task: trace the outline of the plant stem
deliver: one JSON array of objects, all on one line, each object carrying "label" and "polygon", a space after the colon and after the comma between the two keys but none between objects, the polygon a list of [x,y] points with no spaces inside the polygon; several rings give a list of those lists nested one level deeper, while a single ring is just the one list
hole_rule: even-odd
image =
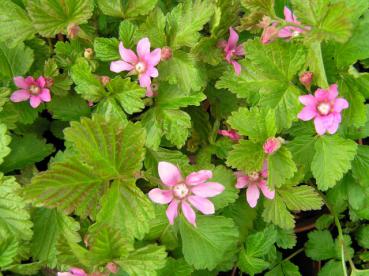
[{"label": "plant stem", "polygon": [[312,68],[313,70],[314,71],[318,73],[318,77],[319,85],[323,88],[328,88],[328,83],[324,66],[321,49],[321,44],[318,40],[318,42],[314,42],[310,44],[310,58],[316,64],[312,63],[312,65],[316,68]]},{"label": "plant stem", "polygon": [[305,248],[303,247],[299,249],[294,252],[283,260],[282,262],[288,261],[304,251]]}]

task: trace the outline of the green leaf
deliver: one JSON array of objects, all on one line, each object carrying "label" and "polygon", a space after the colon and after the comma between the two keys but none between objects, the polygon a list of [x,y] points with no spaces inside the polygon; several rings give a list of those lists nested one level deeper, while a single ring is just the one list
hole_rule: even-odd
[{"label": "green leaf", "polygon": [[202,0],[204,1],[197,0],[193,2],[192,0],[186,0],[183,4],[181,3],[176,6],[167,16],[170,46],[175,49],[184,46],[193,47],[198,40],[200,36],[199,32],[203,27],[210,19],[213,14],[215,8],[211,1],[207,0]]},{"label": "green leaf", "polygon": [[166,20],[165,16],[160,8],[155,8],[147,17],[145,22],[140,25],[135,35],[136,38],[148,37],[150,41],[152,48],[162,47],[166,45],[166,37],[165,32]]},{"label": "green leaf", "polygon": [[181,276],[185,276],[192,275],[193,269],[194,271],[193,267],[188,264],[187,263],[183,258],[178,259],[174,259],[169,257],[167,260],[165,267],[159,271],[157,273],[158,276],[166,276],[170,275]]},{"label": "green leaf", "polygon": [[142,239],[149,230],[150,224],[149,226],[150,219],[154,219],[154,210],[152,204],[139,188],[136,187],[133,183],[120,181],[115,181],[102,200],[101,209],[97,215],[97,227],[99,228],[101,224],[105,224],[124,233],[128,233],[131,236]]},{"label": "green leaf", "polygon": [[347,7],[345,1],[308,0],[306,1],[292,0],[294,11],[298,19],[304,24],[311,27],[311,29],[307,34],[310,40],[334,40],[342,43],[347,41],[351,35],[352,25],[350,18],[351,12]]},{"label": "green leaf", "polygon": [[141,87],[135,82],[133,82],[128,78],[123,79],[119,77],[116,77],[107,84],[107,88],[111,94],[125,111],[126,113],[131,114],[142,111],[141,110],[145,107],[144,103],[142,99],[145,96],[146,90]]},{"label": "green leaf", "polygon": [[263,217],[266,222],[271,222],[280,227],[284,229],[291,229],[295,226],[295,221],[293,216],[288,210],[283,200],[277,192],[273,200],[265,200],[264,202],[264,206],[265,208],[262,214]]},{"label": "green leaf", "polygon": [[145,15],[149,13],[156,5],[158,1],[159,0],[128,0],[126,5],[125,16],[129,18],[135,17],[141,15]]},{"label": "green leaf", "polygon": [[98,101],[104,96],[105,92],[104,88],[98,79],[91,73],[91,69],[88,63],[85,59],[79,59],[77,63],[71,68],[71,76],[76,85],[75,89],[77,93],[81,95],[84,99],[92,101]]},{"label": "green leaf", "polygon": [[221,184],[225,187],[225,190],[219,195],[211,199],[211,200],[214,204],[216,209],[220,209],[225,207],[231,203],[235,202],[238,196],[238,191],[235,187],[235,176],[234,176],[232,171],[228,169],[223,166],[217,166],[213,171],[213,177],[208,181],[213,182],[217,182]]},{"label": "green leaf", "polygon": [[19,248],[19,244],[17,239],[13,236],[8,233],[1,228],[0,229],[0,267],[4,268],[4,267],[8,266],[13,263],[14,260],[18,253]]},{"label": "green leaf", "polygon": [[98,0],[96,1],[99,8],[103,13],[110,16],[119,17],[123,17],[124,15],[122,1],[120,0]]},{"label": "green leaf", "polygon": [[[119,54],[119,41],[115,38],[109,38],[97,37],[94,41],[94,50],[96,54],[96,58],[100,59],[102,61],[109,61],[120,60],[121,58]],[[127,47],[126,44],[125,47]]]},{"label": "green leaf", "polygon": [[31,229],[32,225],[26,204],[23,198],[18,195],[21,190],[20,185],[16,182],[15,178],[11,176],[6,176],[0,175],[0,230],[5,231],[17,238],[17,240],[24,242],[30,240],[33,234]]},{"label": "green leaf", "polygon": [[24,45],[23,43],[18,44],[15,48],[8,48],[8,45],[2,42],[0,44],[0,77],[4,78],[5,80],[9,80],[17,76],[22,76],[26,74],[29,70],[32,64],[34,59],[34,55],[32,50]]},{"label": "green leaf", "polygon": [[162,81],[166,81],[172,84],[176,84],[187,93],[191,91],[199,91],[203,85],[203,81],[200,70],[199,70],[195,59],[192,54],[186,53],[179,50],[174,52],[172,58],[165,62],[161,62],[158,66],[158,70],[160,71],[159,80]]},{"label": "green leaf", "polygon": [[31,22],[26,12],[21,7],[14,3],[10,0],[0,0],[0,40],[6,42],[8,46],[12,48],[19,44],[25,40],[32,38],[35,32]]},{"label": "green leaf", "polygon": [[317,139],[315,145],[315,154],[311,166],[312,173],[316,179],[317,183],[319,189],[324,191],[334,186],[338,180],[340,180],[343,176],[351,167],[351,162],[355,157],[357,148],[357,144],[350,140],[346,140],[336,135],[334,136],[322,136]]},{"label": "green leaf", "polygon": [[340,275],[344,275],[344,271],[343,270],[341,261],[329,260],[322,268],[319,273],[319,276],[325,276]]},{"label": "green leaf", "polygon": [[183,216],[180,217],[180,221],[179,228],[182,240],[182,249],[185,260],[197,269],[207,269],[212,270],[222,261],[226,254],[230,249],[235,247],[238,239],[238,232],[232,220],[221,216],[205,216],[197,215],[197,228],[187,222]]},{"label": "green leaf", "polygon": [[81,117],[90,115],[90,109],[88,106],[87,102],[77,95],[71,94],[63,97],[59,96],[53,96],[52,101],[47,104],[47,109],[52,115],[53,119],[58,119],[64,121],[70,121],[79,120]]},{"label": "green leaf", "polygon": [[308,240],[305,246],[305,251],[307,256],[316,261],[325,260],[333,258],[335,258],[336,254],[334,241],[329,231],[327,230],[320,231],[318,230],[314,230],[316,231],[309,232],[308,235]]},{"label": "green leaf", "polygon": [[95,114],[99,115],[104,117],[106,121],[111,121],[111,120],[115,121],[119,121],[123,124],[127,124],[127,116],[120,105],[117,102],[114,98],[113,98],[108,97],[103,99],[103,100],[99,102],[95,110]]},{"label": "green leaf", "polygon": [[369,247],[369,225],[364,225],[360,227],[358,231],[357,231],[355,236],[358,243],[361,247],[368,249]]},{"label": "green leaf", "polygon": [[254,140],[260,142],[264,142],[267,138],[272,137],[276,134],[277,130],[275,124],[275,115],[273,111],[265,109],[260,109],[256,107],[249,110],[249,109],[242,107],[237,111],[232,113],[232,117],[229,117],[228,122],[232,128],[238,130],[238,133],[249,137],[250,140]]},{"label": "green leaf", "polygon": [[301,276],[301,274],[299,271],[299,267],[291,262],[289,261],[284,261],[282,262],[274,268],[266,273],[265,276]]},{"label": "green leaf", "polygon": [[320,230],[328,229],[330,225],[334,222],[334,216],[330,214],[324,214],[317,219],[315,223],[317,229]]},{"label": "green leaf", "polygon": [[52,267],[56,267],[57,263],[56,254],[57,256],[56,243],[59,238],[67,238],[78,243],[81,239],[78,233],[79,225],[75,220],[54,209],[39,208],[35,210],[32,216],[34,227],[34,234],[32,239],[31,248],[32,255],[36,260],[45,261]]},{"label": "green leaf", "polygon": [[297,237],[295,232],[291,229],[286,230],[278,227],[277,230],[277,238],[276,243],[278,247],[285,249],[291,249],[296,245],[297,241]]},{"label": "green leaf", "polygon": [[305,185],[290,187],[286,188],[278,189],[278,193],[280,194],[288,209],[294,211],[318,210],[323,206],[323,201],[319,194],[315,191],[313,187]]},{"label": "green leaf", "polygon": [[[128,20],[124,20],[120,23],[119,28],[119,40],[122,41],[123,44],[125,48],[132,48],[135,46],[134,41],[134,36],[137,31],[137,29],[136,25],[135,25]],[[150,43],[152,43],[152,38],[150,38]]]},{"label": "green leaf", "polygon": [[146,143],[146,147],[150,148],[154,150],[158,149],[159,146],[163,135],[163,131],[161,122],[157,114],[159,113],[157,109],[153,108],[151,108],[143,115],[141,123],[145,127],[147,135]]},{"label": "green leaf", "polygon": [[33,25],[42,36],[48,37],[52,37],[58,33],[62,33],[66,34],[67,28],[69,24],[74,24],[79,25],[87,22],[88,19],[92,16],[94,5],[93,1],[89,0],[33,0],[31,1],[27,1],[27,9],[32,20]]},{"label": "green leaf", "polygon": [[286,147],[282,146],[278,151],[273,154],[268,156],[268,186],[273,188],[276,187],[280,187],[284,185],[288,179],[292,178],[297,170],[296,165],[292,159],[292,155],[290,151]]},{"label": "green leaf", "polygon": [[270,263],[260,258],[258,258],[246,255],[244,250],[242,247],[238,262],[238,265],[241,271],[245,272],[251,275],[254,275],[263,271],[269,267]]},{"label": "green leaf", "polygon": [[290,152],[292,153],[293,159],[297,164],[302,165],[307,168],[310,169],[311,163],[313,159],[315,152],[314,146],[316,139],[314,136],[308,135],[302,135],[296,137],[286,145]]},{"label": "green leaf", "polygon": [[0,164],[2,164],[5,157],[10,153],[11,149],[9,146],[10,142],[11,142],[11,138],[7,133],[7,128],[5,124],[0,124]]},{"label": "green leaf", "polygon": [[355,158],[352,163],[352,173],[355,178],[364,186],[368,187],[369,185],[369,172],[367,168],[368,168],[369,164],[369,146],[362,145],[358,145],[357,152],[357,156],[356,154]]},{"label": "green leaf", "polygon": [[54,151],[54,147],[50,144],[46,144],[45,140],[39,138],[34,134],[27,134],[23,136],[13,136],[12,140],[9,146],[11,150],[10,154],[5,157],[2,165],[0,165],[0,170],[3,172],[8,172],[12,171],[16,169],[21,169],[26,166],[43,160],[46,157],[50,155]]},{"label": "green leaf", "polygon": [[348,197],[348,201],[351,208],[355,210],[365,209],[365,202],[367,198],[367,193],[364,188],[357,183],[352,177],[353,176],[349,175],[348,178],[350,178],[350,185],[347,186]]},{"label": "green leaf", "polygon": [[185,143],[189,135],[189,131],[191,127],[191,119],[189,115],[185,112],[180,110],[170,109],[164,109],[160,111],[160,115],[162,118],[162,128],[164,132],[165,137],[171,142],[178,148],[181,148]]},{"label": "green leaf", "polygon": [[239,169],[247,173],[249,173],[261,170],[263,165],[265,154],[262,147],[262,144],[253,142],[248,140],[240,140],[239,143],[234,145],[232,150],[229,154],[226,163],[230,167]]},{"label": "green leaf", "polygon": [[255,10],[256,10],[262,13],[269,14],[273,13],[274,7],[274,1],[270,0],[241,0],[241,4],[247,9],[252,11]]},{"label": "green leaf", "polygon": [[199,58],[202,61],[206,63],[214,66],[219,64],[222,60],[222,53],[220,48],[216,47],[217,43],[217,39],[215,38],[204,37],[200,39],[200,40],[193,49],[193,54]]},{"label": "green leaf", "polygon": [[[67,42],[58,41],[55,45],[55,52],[56,54],[55,59],[59,67],[64,68],[70,69],[72,65],[74,65],[75,64],[78,57],[82,57],[85,48],[82,44],[80,40],[71,40],[70,42],[66,41]],[[83,68],[86,66],[79,66]]]},{"label": "green leaf", "polygon": [[131,276],[149,276],[156,275],[156,271],[159,270],[165,266],[166,258],[167,253],[165,251],[165,247],[161,246],[158,246],[154,244],[151,244],[144,247],[138,249],[130,253],[129,256],[116,262],[119,266]]}]

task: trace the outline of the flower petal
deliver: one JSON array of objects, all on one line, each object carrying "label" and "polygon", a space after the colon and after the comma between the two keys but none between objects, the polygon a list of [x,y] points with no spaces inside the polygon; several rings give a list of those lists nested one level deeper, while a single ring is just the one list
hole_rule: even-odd
[{"label": "flower petal", "polygon": [[186,184],[191,185],[197,185],[201,183],[203,183],[207,180],[213,177],[212,171],[208,170],[199,170],[201,171],[193,172],[186,177]]},{"label": "flower petal", "polygon": [[250,206],[250,207],[254,208],[256,205],[259,198],[260,194],[259,190],[256,184],[252,184],[254,185],[249,185],[246,192],[247,201]]},{"label": "flower petal", "polygon": [[338,89],[337,84],[333,84],[329,87],[328,92],[328,99],[331,101],[335,100],[337,98],[338,94]]},{"label": "flower petal", "polygon": [[341,121],[341,115],[340,113],[337,113],[333,114],[333,116],[334,118],[332,123],[331,124],[327,129],[330,134],[335,134],[338,129],[339,125]]},{"label": "flower petal", "polygon": [[19,102],[28,100],[30,97],[30,93],[26,90],[20,89],[22,90],[17,90],[11,94],[10,99],[12,102]]},{"label": "flower petal", "polygon": [[147,73],[150,77],[154,78],[158,77],[159,74],[157,69],[155,67],[151,67],[146,71],[146,75]]},{"label": "flower petal", "polygon": [[224,186],[216,182],[209,182],[205,183],[202,183],[195,186],[190,190],[196,195],[203,197],[213,197],[217,195],[218,195],[224,191]]},{"label": "flower petal", "polygon": [[336,112],[340,112],[344,109],[347,109],[349,107],[349,103],[343,98],[337,98],[334,103],[334,111]]},{"label": "flower petal", "polygon": [[206,215],[213,214],[215,213],[215,209],[213,203],[209,200],[205,198],[198,196],[189,196],[188,199],[189,202],[197,209],[201,212]]},{"label": "flower petal", "polygon": [[235,30],[231,27],[229,29],[230,34],[227,45],[228,46],[228,50],[235,49],[237,45],[238,39],[239,41],[239,36]]},{"label": "flower petal", "polygon": [[175,218],[178,216],[178,202],[175,200],[173,200],[169,205],[166,211],[166,215],[168,219],[170,224],[173,225],[174,223]]},{"label": "flower petal", "polygon": [[139,75],[139,82],[141,87],[149,87],[151,84],[151,80],[150,76],[149,76],[146,71],[146,73]]},{"label": "flower petal", "polygon": [[146,95],[147,97],[151,97],[155,95],[154,94],[152,90],[151,86],[147,86],[149,87],[146,87]]},{"label": "flower petal", "polygon": [[303,105],[308,106],[313,106],[315,107],[317,103],[317,102],[314,96],[310,94],[307,95],[299,96],[299,100]]},{"label": "flower petal", "polygon": [[305,106],[299,114],[297,115],[299,119],[303,120],[304,121],[308,121],[314,118],[317,114],[317,113],[314,107],[314,109],[310,106]]},{"label": "flower petal", "polygon": [[38,96],[31,95],[30,100],[30,104],[33,108],[37,108],[41,103],[42,101],[40,97]]},{"label": "flower petal", "polygon": [[243,173],[244,172],[238,171],[233,174],[236,176],[237,180],[235,187],[239,189],[241,189],[247,186],[249,181],[248,176]]},{"label": "flower petal", "polygon": [[57,276],[73,276],[75,275],[70,272],[59,272],[58,271]]},{"label": "flower petal", "polygon": [[273,199],[275,196],[275,191],[270,190],[268,186],[267,186],[265,181],[262,183],[261,183],[258,185],[264,196],[269,199]]},{"label": "flower petal", "polygon": [[51,101],[51,97],[49,89],[43,88],[41,94],[40,92],[39,96],[43,102],[49,102]]},{"label": "flower petal", "polygon": [[138,59],[138,58],[134,52],[130,49],[128,49],[124,48],[123,44],[124,43],[120,42],[119,47],[119,52],[121,57],[123,61],[133,64],[137,63]]},{"label": "flower petal", "polygon": [[36,82],[40,88],[44,88],[46,84],[46,79],[42,76],[40,76],[36,81]]},{"label": "flower petal", "polygon": [[327,90],[319,88],[319,89],[316,90],[314,95],[317,101],[318,102],[327,101],[328,103],[329,99],[329,95]]},{"label": "flower petal", "polygon": [[163,162],[159,162],[158,167],[158,171],[160,178],[165,185],[168,186],[173,186],[175,185],[182,180],[182,176],[178,168],[178,167],[171,163],[162,161]]},{"label": "flower petal", "polygon": [[77,268],[72,268],[71,267],[70,272],[74,274],[72,275],[79,276],[87,276],[87,274],[83,269]]},{"label": "flower petal", "polygon": [[160,62],[161,56],[161,49],[159,48],[157,48],[151,52],[148,57],[149,57],[147,61],[151,66],[155,66]]},{"label": "flower petal", "polygon": [[171,190],[162,190],[158,188],[155,188],[151,190],[150,191],[148,194],[149,197],[153,202],[161,204],[167,204],[173,200],[173,194]]},{"label": "flower petal", "polygon": [[234,70],[237,76],[239,76],[241,72],[241,66],[238,62],[234,61],[230,62],[232,63]]},{"label": "flower petal", "polygon": [[115,61],[111,62],[110,67],[110,71],[117,73],[119,73],[123,71],[129,71],[135,68],[130,64],[124,61],[120,60],[119,61]]},{"label": "flower petal", "polygon": [[329,114],[328,116],[317,116],[314,120],[315,129],[319,135],[323,135],[330,126],[331,128],[331,126],[333,122],[334,116],[333,114]]},{"label": "flower petal", "polygon": [[245,55],[245,51],[243,45],[239,45],[235,50],[235,55],[239,56],[243,56]]},{"label": "flower petal", "polygon": [[19,77],[14,77],[13,79],[14,83],[18,88],[27,89],[28,89],[29,85],[23,77],[17,76]]},{"label": "flower petal", "polygon": [[195,226],[196,228],[196,215],[194,211],[191,207],[186,201],[182,201],[182,211],[184,215],[188,222],[189,222]]},{"label": "flower petal", "polygon": [[294,20],[294,16],[291,10],[286,6],[284,8],[284,16],[286,21],[289,22],[294,22],[295,18]]},{"label": "flower petal", "polygon": [[148,54],[150,53],[150,42],[148,38],[143,38],[138,42],[137,47],[137,52],[139,57],[143,57]]},{"label": "flower petal", "polygon": [[288,38],[293,36],[293,33],[291,28],[289,27],[286,27],[282,28],[282,29],[278,31],[278,37],[283,38]]}]

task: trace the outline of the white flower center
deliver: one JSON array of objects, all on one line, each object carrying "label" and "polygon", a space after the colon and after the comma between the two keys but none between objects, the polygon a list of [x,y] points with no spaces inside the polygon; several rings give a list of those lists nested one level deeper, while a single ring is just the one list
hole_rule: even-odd
[{"label": "white flower center", "polygon": [[38,95],[41,91],[40,87],[39,87],[35,85],[31,85],[29,88],[29,92],[33,95]]},{"label": "white flower center", "polygon": [[259,178],[259,173],[257,172],[252,172],[252,173],[248,175],[249,179],[252,181],[257,181]]},{"label": "white flower center", "polygon": [[185,184],[181,183],[182,184],[178,184],[173,187],[173,190],[174,194],[177,198],[182,199],[188,195],[189,191],[188,187]]},{"label": "white flower center", "polygon": [[145,72],[146,68],[145,64],[142,62],[138,62],[135,66],[135,70],[140,74]]},{"label": "white flower center", "polygon": [[292,34],[293,37],[296,37],[300,35],[300,32],[297,31],[293,31]]},{"label": "white flower center", "polygon": [[331,105],[329,103],[323,102],[319,104],[317,108],[319,113],[322,115],[326,115],[330,112],[331,108]]}]

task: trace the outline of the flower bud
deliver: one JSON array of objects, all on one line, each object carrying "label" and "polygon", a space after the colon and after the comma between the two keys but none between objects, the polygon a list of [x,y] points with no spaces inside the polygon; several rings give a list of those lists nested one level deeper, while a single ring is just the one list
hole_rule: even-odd
[{"label": "flower bud", "polygon": [[92,58],[94,54],[94,52],[92,48],[86,48],[84,51],[84,57],[87,59],[92,59]]},{"label": "flower bud", "polygon": [[112,273],[114,274],[118,272],[118,267],[115,263],[111,262],[109,262],[106,266],[107,270]]},{"label": "flower bud", "polygon": [[272,154],[278,150],[281,146],[283,142],[284,144],[284,139],[280,137],[271,137],[267,139],[263,146],[264,152],[267,154]]},{"label": "flower bud", "polygon": [[159,84],[155,82],[152,82],[151,85],[151,89],[154,97],[155,96],[158,94],[159,87]]},{"label": "flower bud", "polygon": [[302,85],[303,84],[307,90],[310,90],[313,77],[313,73],[308,71],[304,72],[304,73],[300,75],[299,79]]},{"label": "flower bud", "polygon": [[169,60],[172,56],[172,52],[171,48],[167,47],[169,46],[164,46],[161,50],[161,60],[164,61]]},{"label": "flower bud", "polygon": [[267,44],[273,41],[277,38],[279,30],[278,29],[276,26],[278,24],[274,23],[273,24],[265,28],[264,28],[263,32],[261,36],[261,41],[263,44]]},{"label": "flower bud", "polygon": [[79,32],[80,32],[80,28],[77,24],[73,23],[70,23],[67,28],[67,36],[68,38],[73,39],[77,37]]},{"label": "flower bud", "polygon": [[229,137],[231,140],[236,141],[240,140],[241,138],[241,136],[234,130],[219,130],[218,133],[219,134],[223,136]]},{"label": "flower bud", "polygon": [[100,81],[104,87],[105,86],[110,82],[110,77],[106,76],[100,76]]},{"label": "flower bud", "polygon": [[53,79],[49,77],[45,77],[46,83],[46,85],[45,86],[50,89],[54,84],[54,80]]}]

